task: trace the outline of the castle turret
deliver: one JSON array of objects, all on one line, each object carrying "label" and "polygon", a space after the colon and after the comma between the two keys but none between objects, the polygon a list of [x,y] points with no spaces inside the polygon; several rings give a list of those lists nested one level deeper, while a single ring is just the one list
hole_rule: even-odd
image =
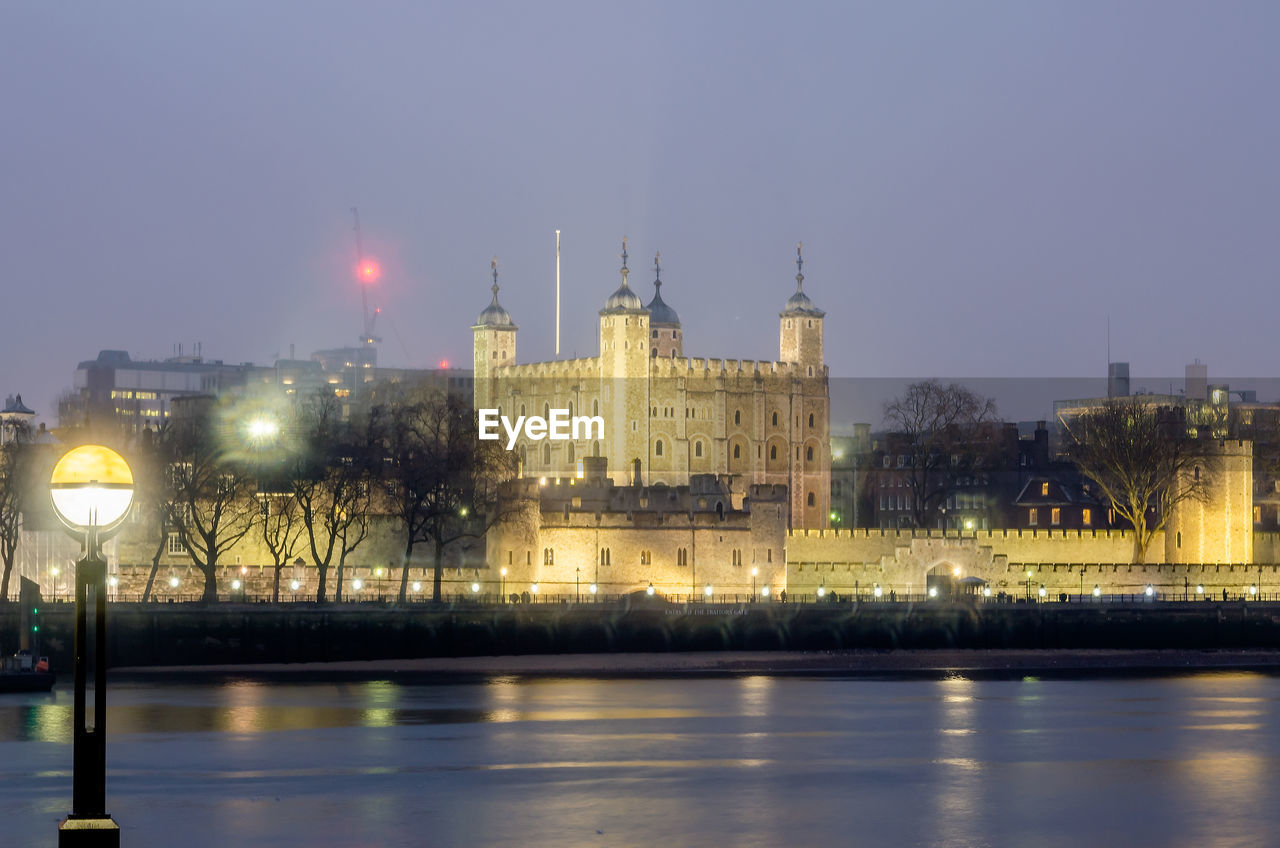
[{"label": "castle turret", "polygon": [[600,314],[601,411],[605,419],[605,444],[603,448],[612,477],[620,486],[627,483],[626,474],[636,460],[641,460],[644,467],[648,466],[649,378],[649,313],[628,283],[627,240],[623,238],[621,285],[607,300]]},{"label": "castle turret", "polygon": [[1253,557],[1253,444],[1250,440],[1209,440],[1201,460],[1185,471],[1179,486],[1200,485],[1202,492],[1201,497],[1187,497],[1175,502],[1165,527],[1165,561],[1169,563],[1226,564],[1252,563]]},{"label": "castle turret", "polygon": [[802,244],[797,244],[797,290],[786,302],[780,316],[780,361],[798,364],[805,367],[805,376],[814,376],[820,373],[823,366],[823,320],[825,312],[819,309],[803,291],[803,272]]},{"label": "castle turret", "polygon": [[495,369],[515,363],[517,326],[513,322],[510,315],[500,304],[498,298],[498,278],[497,261],[495,256],[491,263],[492,275],[492,302],[481,312],[472,328],[473,332],[474,404],[477,409],[498,407],[500,399],[496,395],[495,384],[492,378]]},{"label": "castle turret", "polygon": [[662,282],[660,278],[660,253],[655,255],[655,266],[654,297],[646,307],[649,313],[650,339],[650,357],[678,357],[683,355],[682,346],[682,328],[677,312],[664,302],[660,293]]}]

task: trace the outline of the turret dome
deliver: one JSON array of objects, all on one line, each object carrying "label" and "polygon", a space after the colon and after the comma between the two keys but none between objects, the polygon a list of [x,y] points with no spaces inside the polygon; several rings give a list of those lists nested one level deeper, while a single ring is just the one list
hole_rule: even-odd
[{"label": "turret dome", "polygon": [[659,253],[655,258],[655,294],[650,303],[645,307],[650,313],[650,326],[674,325],[678,326],[681,322],[675,310],[665,303],[661,297],[660,290],[662,283],[660,276]]},{"label": "turret dome", "polygon": [[491,288],[492,292],[492,301],[478,316],[475,327],[492,327],[506,329],[517,329],[508,311],[501,306],[498,300],[498,292],[499,288],[497,280],[498,276],[496,256],[491,263],[493,283]]},{"label": "turret dome", "polygon": [[637,294],[629,288],[628,281],[629,270],[627,266],[628,254],[626,248],[627,239],[623,238],[623,250],[621,256],[623,262],[621,270],[622,281],[620,286],[607,299],[602,312],[627,311],[636,311],[644,309],[643,302]]}]

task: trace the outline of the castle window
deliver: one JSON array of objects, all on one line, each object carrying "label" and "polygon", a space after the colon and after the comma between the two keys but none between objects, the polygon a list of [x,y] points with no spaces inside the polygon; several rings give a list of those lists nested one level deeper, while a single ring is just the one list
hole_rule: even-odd
[{"label": "castle window", "polygon": [[678,566],[686,566],[688,563],[688,550],[682,547],[677,550],[677,562]]},{"label": "castle window", "polygon": [[660,439],[655,442],[655,456],[664,456],[664,446],[663,441]]},{"label": "castle window", "polygon": [[703,454],[703,445],[701,441],[695,441],[695,457],[701,458]]},{"label": "castle window", "polygon": [[544,558],[544,565],[554,565],[554,548],[544,548],[543,554]]},{"label": "castle window", "polygon": [[740,425],[741,421],[741,411],[735,411],[734,418],[734,425]]},{"label": "castle window", "polygon": [[1028,522],[1030,526],[1036,526],[1038,523],[1038,510],[1035,508],[1031,508],[1029,511]]},{"label": "castle window", "polygon": [[814,451],[812,446],[806,447],[806,460],[812,462],[814,458]]},{"label": "castle window", "polygon": [[592,440],[591,455],[594,457],[600,457],[600,442],[597,440]]},{"label": "castle window", "polygon": [[733,457],[735,460],[740,459],[740,445],[735,445],[733,448]]},{"label": "castle window", "polygon": [[549,420],[550,414],[549,404],[544,403],[543,418]]},{"label": "castle window", "polygon": [[526,415],[526,408],[524,404],[521,404],[520,409],[520,416],[523,417]]},{"label": "castle window", "polygon": [[767,555],[767,562],[772,563],[772,549],[768,548],[766,551]]},{"label": "castle window", "polygon": [[496,360],[498,357],[498,351],[494,350],[496,351],[493,351],[492,358]]},{"label": "castle window", "polygon": [[807,505],[811,507],[815,506],[816,502],[814,493],[810,492],[807,497]]},{"label": "castle window", "polygon": [[1050,492],[1049,493],[1050,484],[1047,482],[1043,482],[1041,488],[1041,496],[1048,496]]},{"label": "castle window", "polygon": [[787,319],[785,323],[786,323],[786,328],[789,329],[792,327],[792,323],[791,319]]},{"label": "castle window", "polygon": [[640,553],[640,564],[645,565],[651,564],[651,552],[647,550],[642,550]]},{"label": "castle window", "polygon": [[568,463],[573,463],[575,460],[575,450],[573,442],[568,442],[566,446],[566,458]]},{"label": "castle window", "polygon": [[543,453],[542,460],[543,464],[549,466],[551,462],[551,448],[550,444],[545,444],[543,447]]},{"label": "castle window", "polygon": [[1200,470],[1199,466],[1194,466],[1194,479],[1198,481],[1200,478]]},{"label": "castle window", "polygon": [[1091,526],[1091,508],[1083,508],[1081,516],[1083,526]]},{"label": "castle window", "polygon": [[1262,523],[1261,507],[1256,505],[1253,509],[1254,515],[1254,521],[1257,525]]},{"label": "castle window", "polygon": [[733,549],[731,556],[731,564],[734,566],[741,566],[741,551],[738,549]]},{"label": "castle window", "polygon": [[808,417],[808,425],[810,429],[814,428],[815,424],[815,417],[813,413],[810,413]]},{"label": "castle window", "polygon": [[526,550],[526,565],[531,565],[531,551]]},{"label": "castle window", "polygon": [[770,460],[777,460],[777,450],[776,446],[771,446],[770,449],[770,457],[769,455]]},{"label": "castle window", "polygon": [[814,374],[813,367],[814,366],[810,365],[807,370],[807,375],[811,378]]},{"label": "castle window", "polygon": [[1061,522],[1061,508],[1051,508],[1051,524],[1055,526],[1059,525]]},{"label": "castle window", "polygon": [[722,501],[717,501],[716,506],[716,510],[717,516],[720,521],[724,521],[724,505]]},{"label": "castle window", "polygon": [[1176,534],[1176,548],[1182,548],[1182,535],[1180,530]]},{"label": "castle window", "polygon": [[658,413],[657,407],[652,407],[651,417],[657,417],[657,411]]},{"label": "castle window", "polygon": [[599,416],[599,403],[598,398],[597,400],[593,400],[592,404],[593,416]]},{"label": "castle window", "polygon": [[509,550],[508,553],[508,565],[514,564],[513,563],[513,551]]},{"label": "castle window", "polygon": [[[600,554],[600,565],[605,566],[611,565],[611,552],[609,548],[606,547],[601,549]],[[642,559],[648,553],[643,551],[642,555]]]},{"label": "castle window", "polygon": [[778,414],[776,411],[772,413],[772,426],[778,426]]},{"label": "castle window", "polygon": [[652,331],[652,338],[657,339],[659,335],[658,330],[656,330],[656,329]]}]

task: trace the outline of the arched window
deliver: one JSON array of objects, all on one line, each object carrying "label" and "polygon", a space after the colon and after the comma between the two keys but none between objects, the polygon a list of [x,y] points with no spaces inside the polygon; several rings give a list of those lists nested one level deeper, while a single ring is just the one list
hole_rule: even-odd
[{"label": "arched window", "polygon": [[777,460],[777,450],[776,445],[772,445],[774,446],[770,446],[770,457],[769,455],[770,460]]},{"label": "arched window", "polygon": [[734,416],[734,425],[740,425],[741,421],[741,411],[735,411]]},{"label": "arched window", "polygon": [[812,462],[814,458],[814,451],[812,446],[806,447],[806,461]]},{"label": "arched window", "polygon": [[778,414],[776,411],[772,413],[772,426],[778,426]]},{"label": "arched window", "polygon": [[544,565],[554,565],[554,548],[544,548]]},{"label": "arched window", "polygon": [[701,458],[703,454],[703,445],[701,441],[695,441],[695,458]]},{"label": "arched window", "polygon": [[598,399],[592,401],[592,416],[599,416],[599,403]]},{"label": "arched window", "polygon": [[600,457],[600,442],[597,440],[593,440],[591,447],[591,455],[594,457]]},{"label": "arched window", "polygon": [[724,505],[722,501],[716,501],[716,511],[718,519],[722,521],[724,520]]},{"label": "arched window", "polygon": [[664,456],[664,446],[663,441],[660,439],[655,441],[655,456]]},{"label": "arched window", "polygon": [[811,507],[815,506],[816,501],[815,499],[815,495],[813,492],[809,492],[807,499],[807,505]]},{"label": "arched window", "polygon": [[544,403],[543,416],[544,419],[548,419],[550,417],[550,413],[549,404]]},{"label": "arched window", "polygon": [[524,404],[521,404],[520,409],[520,416],[523,417],[526,415],[526,408]]},{"label": "arched window", "polygon": [[808,417],[808,425],[810,429],[814,428],[815,424],[815,417],[813,413],[810,413]]},{"label": "arched window", "polygon": [[607,566],[611,564],[611,553],[609,548],[606,547],[601,549],[600,554],[600,565]]},{"label": "arched window", "polygon": [[542,459],[543,464],[549,466],[551,462],[551,448],[550,444],[546,444],[543,446]]},{"label": "arched window", "polygon": [[566,454],[567,462],[572,463],[575,461],[575,450],[573,442],[568,442],[566,446]]},{"label": "arched window", "polygon": [[733,450],[733,457],[735,460],[740,459],[740,445],[734,445]]}]

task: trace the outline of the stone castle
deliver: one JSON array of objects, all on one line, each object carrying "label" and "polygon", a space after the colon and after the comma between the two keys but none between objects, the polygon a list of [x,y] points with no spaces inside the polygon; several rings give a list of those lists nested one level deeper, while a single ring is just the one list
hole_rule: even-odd
[{"label": "stone castle", "polygon": [[620,285],[607,299],[599,313],[599,356],[525,364],[516,364],[516,324],[499,302],[496,261],[493,266],[493,299],[474,324],[474,400],[476,408],[496,408],[509,415],[545,415],[549,409],[569,409],[571,414],[602,416],[606,426],[603,440],[520,442],[518,446],[524,476],[562,480],[579,476],[579,459],[602,456],[615,484],[687,486],[696,475],[722,476],[730,491],[741,498],[752,485],[786,486],[788,494],[787,520],[790,527],[819,529],[827,526],[830,498],[829,384],[823,357],[823,313],[803,291],[803,260],[797,248],[796,289],[781,310],[779,360],[771,362],[686,357],[680,317],[662,300],[660,267],[655,257],[655,295],[646,306],[630,286],[624,238]]}]

